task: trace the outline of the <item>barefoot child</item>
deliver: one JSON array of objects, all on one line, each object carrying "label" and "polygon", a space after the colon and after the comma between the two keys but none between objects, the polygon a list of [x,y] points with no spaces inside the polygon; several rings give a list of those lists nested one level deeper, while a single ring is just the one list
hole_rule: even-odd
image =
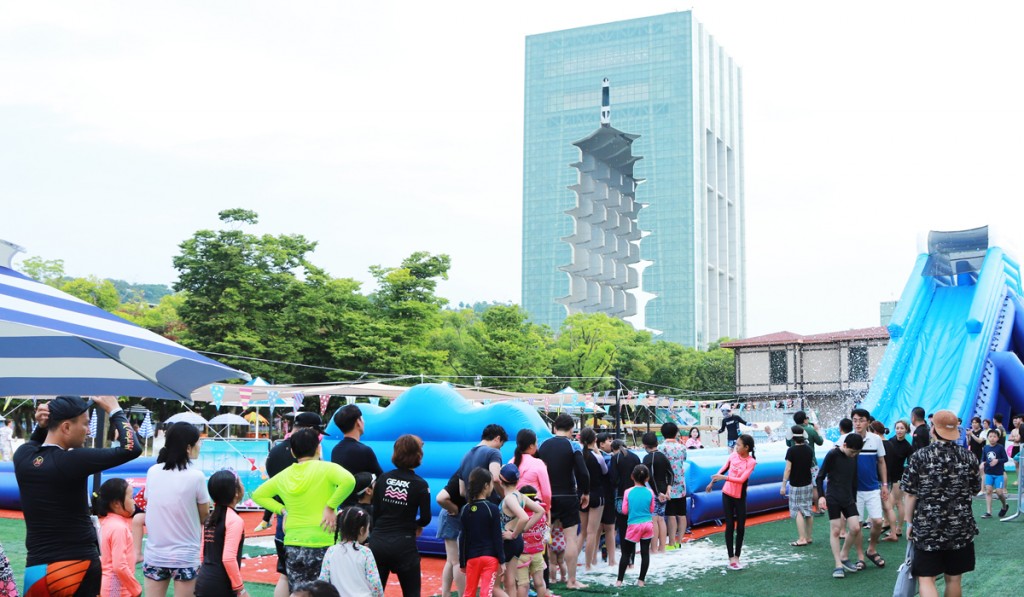
[{"label": "barefoot child", "polygon": [[992,518],[992,498],[994,492],[1001,502],[1002,506],[999,512],[999,518],[1005,516],[1008,510],[1004,479],[1004,465],[1008,460],[1008,456],[1004,447],[998,443],[1000,436],[998,430],[992,429],[987,434],[988,444],[983,447],[981,472],[984,476],[986,495],[986,514],[981,518]]},{"label": "barefoot child", "polygon": [[518,597],[524,597],[528,596],[530,580],[532,577],[537,597],[546,597],[550,595],[545,585],[543,572],[546,567],[543,555],[546,537],[549,531],[546,517],[543,513],[546,509],[544,503],[537,499],[538,490],[531,485],[523,485],[520,490],[523,495],[532,500],[542,509],[542,514],[535,523],[527,527],[522,536],[524,541],[523,555],[518,559],[517,575]]},{"label": "barefoot child", "polygon": [[725,481],[722,491],[725,525],[725,541],[730,562],[728,567],[733,570],[740,570],[743,566],[739,563],[745,531],[747,483],[756,465],[754,454],[754,441],[751,435],[744,434],[738,437],[726,464],[717,474],[713,475],[706,491],[710,492],[715,481]]},{"label": "barefoot child", "polygon": [[519,557],[524,553],[524,544],[523,531],[537,522],[544,514],[544,510],[532,500],[526,497],[516,489],[519,479],[519,469],[514,463],[507,463],[500,469],[499,480],[505,491],[500,510],[502,529],[505,568],[503,582],[504,590],[510,595],[517,595],[517,568]]},{"label": "barefoot child", "polygon": [[460,567],[466,574],[466,595],[475,595],[479,586],[481,597],[491,597],[495,590],[496,579],[504,570],[504,553],[500,512],[497,506],[486,499],[493,492],[493,484],[490,470],[479,467],[472,470],[469,476],[467,494],[471,500],[462,510],[460,517],[462,522],[462,533],[459,540],[460,552]]},{"label": "barefoot child", "polygon": [[552,562],[555,569],[554,573],[549,574],[552,583],[559,582],[567,582],[567,566],[565,560],[566,543],[563,529],[560,522],[557,521],[551,524],[551,539],[549,547],[549,561]]},{"label": "barefoot child", "polygon": [[100,517],[102,578],[100,596],[105,597],[136,597],[142,595],[142,587],[135,577],[136,555],[131,529],[131,518],[135,509],[131,486],[126,480],[119,478],[112,478],[103,483],[94,501],[95,514]]},{"label": "barefoot child", "polygon": [[232,470],[223,470],[213,473],[208,482],[208,491],[214,508],[203,528],[203,542],[202,565],[196,578],[195,597],[221,597],[225,595],[247,596],[240,571],[244,538],[244,522],[234,509],[244,496],[244,489],[240,480]]},{"label": "barefoot child", "polygon": [[651,540],[654,536],[653,514],[655,510],[655,496],[647,485],[649,474],[647,467],[642,464],[635,467],[631,476],[634,486],[626,491],[623,498],[622,512],[627,516],[627,526],[626,535],[621,540],[621,550],[616,587],[621,587],[626,570],[633,558],[638,542],[641,548],[641,564],[637,586],[645,586],[645,578],[649,565]]},{"label": "barefoot child", "polygon": [[335,537],[336,544],[328,548],[324,556],[319,579],[330,583],[337,588],[340,594],[353,597],[383,597],[384,591],[374,556],[368,547],[363,545],[369,534],[369,516],[364,508],[357,506],[350,506],[343,509],[337,518]]}]

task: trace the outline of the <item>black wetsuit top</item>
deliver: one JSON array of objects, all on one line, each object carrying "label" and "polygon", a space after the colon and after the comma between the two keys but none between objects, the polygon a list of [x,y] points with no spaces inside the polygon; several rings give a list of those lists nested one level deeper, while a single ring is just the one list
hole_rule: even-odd
[{"label": "black wetsuit top", "polygon": [[26,443],[19,447],[14,456],[14,465],[26,527],[27,567],[67,560],[99,559],[99,548],[96,530],[90,518],[90,501],[88,497],[88,480],[94,474],[130,461],[140,456],[142,448],[123,410],[110,416],[111,427],[115,430],[119,448],[82,448],[66,450],[54,445],[43,446],[47,432],[46,428],[39,426]]},{"label": "black wetsuit top", "polygon": [[[848,457],[840,448],[835,448],[827,453],[819,470],[816,481],[819,496],[825,496],[827,500],[833,500],[840,505],[844,506],[856,503],[857,471],[857,458]],[[824,482],[827,477],[828,481],[827,492],[824,487]]]},{"label": "black wetsuit top", "polygon": [[553,497],[572,497],[590,493],[590,477],[581,451],[574,450],[570,441],[562,436],[555,436],[546,440],[538,449],[536,454],[547,466],[551,484]]},{"label": "black wetsuit top", "polygon": [[[345,437],[332,449],[330,461],[341,466],[353,475],[363,472],[370,473],[380,478],[383,472],[376,456],[372,449],[359,441],[349,437]],[[353,492],[343,501],[342,506],[355,504],[360,497]]]},{"label": "black wetsuit top", "polygon": [[393,469],[376,480],[372,501],[375,519],[373,533],[377,535],[409,535],[414,537],[417,527],[425,527],[431,521],[431,494],[427,482],[409,469]]}]

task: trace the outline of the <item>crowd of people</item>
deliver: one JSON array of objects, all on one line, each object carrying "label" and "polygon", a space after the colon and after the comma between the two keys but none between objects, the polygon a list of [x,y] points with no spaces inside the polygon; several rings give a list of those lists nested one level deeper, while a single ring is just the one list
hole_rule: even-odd
[{"label": "crowd of people", "polygon": [[[690,429],[684,439],[673,422],[643,436],[641,457],[609,435],[584,426],[576,435],[575,419],[562,413],[554,420],[554,435],[542,443],[530,428],[516,433],[514,457],[506,462],[500,451],[510,439],[504,428],[494,423],[482,429],[480,441],[452,466],[451,478],[435,500],[442,510],[437,532],[447,551],[441,594],[472,594],[525,597],[531,589],[541,597],[550,596],[552,583],[583,590],[577,568],[591,569],[604,563],[617,570],[617,587],[635,567],[637,587],[644,585],[652,556],[680,547],[688,533],[685,467],[688,450],[701,449],[699,429]],[[200,449],[199,431],[187,422],[170,425],[156,463],[147,472],[145,491],[136,495],[126,479],[110,478],[93,494],[92,511],[82,499],[90,476],[140,456],[136,433],[113,397],[86,399],[64,396],[38,406],[33,436],[13,455],[26,523],[25,595],[167,595],[204,597],[248,594],[240,572],[245,525],[235,509],[246,493],[235,471],[220,470],[207,479],[194,464]],[[903,525],[914,542],[913,574],[920,580],[922,595],[936,595],[935,578],[943,574],[947,595],[958,595],[962,574],[974,568],[973,538],[978,532],[970,501],[985,488],[988,518],[995,498],[1006,515],[1005,442],[1020,444],[1021,417],[1008,432],[997,415],[991,427],[976,418],[966,430],[952,412],[912,409],[909,421],[897,421],[892,434],[865,410],[856,407],[839,425],[843,434],[818,466],[814,448],[825,442],[802,410],[794,414],[782,487],[798,532],[794,548],[813,544],[813,517],[828,513],[835,579],[887,564],[877,550],[881,541],[901,541]],[[257,530],[268,528],[275,514],[279,580],[274,595],[380,595],[393,573],[405,595],[421,595],[420,560],[415,541],[431,520],[431,493],[426,481],[414,472],[423,461],[423,440],[407,434],[394,440],[390,471],[384,472],[373,451],[360,441],[366,426],[360,408],[348,404],[333,419],[345,437],[325,460],[321,452],[323,421],[316,413],[298,413],[292,434],[272,448],[266,463],[268,478],[250,497],[268,512]],[[748,481],[756,466],[754,437],[739,432],[740,418],[724,412],[730,454],[704,491],[721,482],[728,569],[742,569]],[[108,412],[117,440],[112,448],[85,448],[90,405]],[[16,595],[18,590],[0,551],[0,595]],[[141,561],[144,583],[136,582],[135,568]]]},{"label": "crowd of people", "polygon": [[[796,413],[781,493],[788,489],[790,514],[796,521],[798,538],[790,544],[797,548],[812,544],[813,503],[821,514],[827,512],[830,525],[830,546],[834,561],[833,578],[841,578],[867,569],[866,561],[882,569],[887,564],[876,549],[880,541],[899,542],[905,525],[907,539],[912,541],[910,574],[918,580],[922,597],[937,596],[936,579],[942,575],[947,597],[960,596],[963,574],[975,569],[974,537],[979,533],[971,502],[986,487],[987,513],[981,518],[991,518],[993,495],[1003,504],[998,517],[1007,515],[1005,465],[1009,455],[1004,442],[1020,443],[1021,417],[1014,416],[1014,428],[1010,434],[1002,426],[1002,416],[997,414],[992,428],[976,416],[967,430],[953,412],[944,409],[927,416],[921,407],[913,408],[908,419],[895,422],[893,435],[865,409],[856,408],[838,424],[841,434],[834,449],[828,451],[818,470],[804,412]],[[869,529],[865,548],[862,529]],[[881,537],[886,526],[890,533]]]}]

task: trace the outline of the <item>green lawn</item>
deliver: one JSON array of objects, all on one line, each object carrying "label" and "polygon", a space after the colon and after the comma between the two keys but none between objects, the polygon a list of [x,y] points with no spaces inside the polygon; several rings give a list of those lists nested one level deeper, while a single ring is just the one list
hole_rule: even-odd
[{"label": "green lawn", "polygon": [[[676,551],[653,558],[648,587],[642,592],[649,597],[674,596],[681,590],[702,595],[766,596],[805,595],[814,590],[839,591],[843,594],[890,595],[898,566],[905,550],[905,543],[883,543],[879,551],[887,561],[885,569],[878,569],[869,563],[869,569],[838,581],[831,578],[832,558],[828,545],[827,520],[817,517],[814,532],[814,546],[794,549],[787,544],[796,537],[793,522],[785,521],[747,527],[744,550],[745,570],[725,572],[726,559],[723,534],[717,534]],[[970,595],[1005,594],[1007,580],[1024,576],[1024,558],[1019,557],[1019,536],[1024,530],[1024,516],[1014,521],[1001,523],[996,519],[978,520],[981,533],[976,539],[977,570],[964,576],[964,593]],[[0,519],[0,537],[20,582],[25,560],[23,521]],[[555,592],[567,595],[605,594],[614,595],[624,590],[611,587],[614,578],[606,568],[580,577],[591,586],[583,591],[566,591],[563,585],[555,585]],[[254,597],[271,597],[273,586],[252,583],[247,586]],[[984,500],[975,500],[975,513],[979,516],[985,512]],[[627,585],[633,584],[638,570],[630,570],[626,577]],[[626,591],[633,593],[638,589],[629,586]],[[1016,503],[1011,501],[1011,512],[1015,511]],[[654,583],[660,574],[662,585]]]}]

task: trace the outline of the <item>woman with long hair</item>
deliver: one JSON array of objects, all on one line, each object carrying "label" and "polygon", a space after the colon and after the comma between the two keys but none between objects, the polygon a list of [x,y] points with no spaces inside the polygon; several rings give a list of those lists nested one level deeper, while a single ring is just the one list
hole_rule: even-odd
[{"label": "woman with long hair", "polygon": [[170,580],[174,580],[174,597],[192,597],[196,578],[200,564],[200,552],[203,540],[203,526],[209,515],[209,497],[203,472],[192,463],[198,457],[200,446],[200,433],[192,424],[181,422],[171,425],[167,430],[164,447],[160,450],[156,464],[149,468],[146,479],[146,526],[148,531],[143,560],[143,573],[145,577],[145,592],[146,596],[165,597]]},{"label": "woman with long hair", "polygon": [[[886,504],[890,522],[890,533],[882,540],[891,541],[898,541],[902,534],[903,512],[903,501],[904,493],[901,487],[901,481],[907,460],[913,451],[912,443],[907,439],[910,429],[909,423],[903,420],[895,422],[895,435],[884,443],[886,452],[885,456],[888,480],[891,486]],[[976,418],[978,427],[980,428],[980,419]]]},{"label": "woman with long hair", "polygon": [[739,563],[745,531],[746,511],[746,501],[748,481],[756,465],[753,436],[744,433],[737,438],[733,451],[729,456],[728,461],[717,474],[713,475],[705,491],[710,492],[715,482],[725,481],[722,491],[725,525],[725,539],[729,561],[728,567],[733,570],[740,570],[743,566]]},{"label": "woman with long hair", "polygon": [[581,533],[585,538],[585,562],[586,570],[590,570],[596,564],[599,536],[601,530],[603,513],[608,481],[608,469],[603,457],[597,446],[597,433],[590,427],[584,427],[580,433],[580,440],[583,445],[583,460],[587,467],[590,478],[590,488],[588,505],[586,509],[581,509]]},{"label": "woman with long hair", "polygon": [[538,490],[538,500],[545,504],[546,513],[550,516],[550,508],[552,497],[551,483],[546,464],[535,456],[538,448],[536,434],[533,430],[525,428],[517,432],[514,456],[510,461],[518,467],[520,476],[517,488],[529,485]]}]

